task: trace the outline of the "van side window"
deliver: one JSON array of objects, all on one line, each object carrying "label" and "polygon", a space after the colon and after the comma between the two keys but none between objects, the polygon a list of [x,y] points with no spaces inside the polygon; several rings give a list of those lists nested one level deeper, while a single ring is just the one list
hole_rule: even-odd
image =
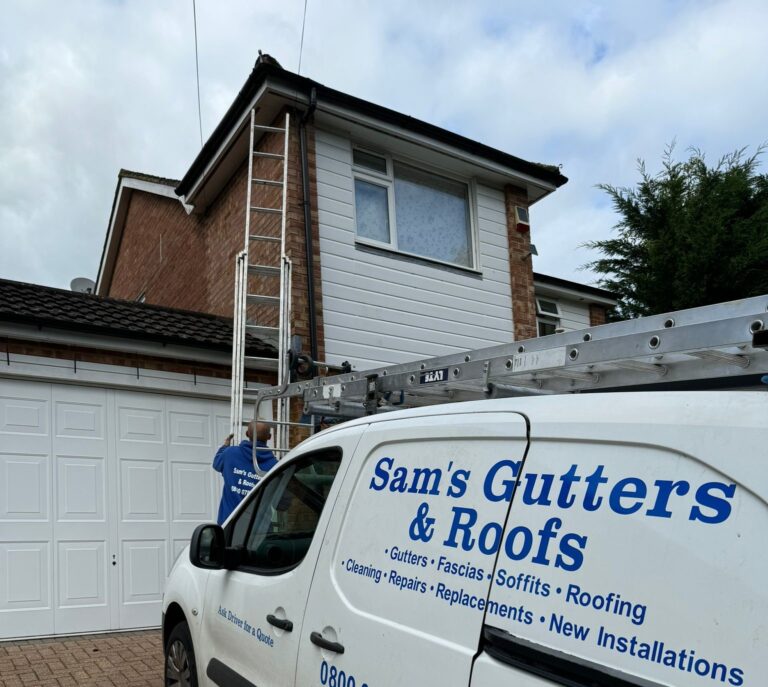
[{"label": "van side window", "polygon": [[265,574],[279,574],[296,567],[303,559],[309,548],[340,463],[341,455],[336,449],[305,456],[281,468],[277,468],[266,480],[250,502],[229,527],[230,545],[244,547],[243,563],[240,569]]}]

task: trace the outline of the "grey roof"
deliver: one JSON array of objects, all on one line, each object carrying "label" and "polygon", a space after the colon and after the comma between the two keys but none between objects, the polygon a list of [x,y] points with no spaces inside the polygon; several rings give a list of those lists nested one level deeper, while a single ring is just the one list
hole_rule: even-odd
[{"label": "grey roof", "polygon": [[[39,325],[82,332],[226,351],[231,351],[232,319],[212,315],[99,296],[15,281],[0,279],[0,321]],[[255,356],[277,358],[277,352],[272,345],[247,334],[246,343],[246,354]]]}]

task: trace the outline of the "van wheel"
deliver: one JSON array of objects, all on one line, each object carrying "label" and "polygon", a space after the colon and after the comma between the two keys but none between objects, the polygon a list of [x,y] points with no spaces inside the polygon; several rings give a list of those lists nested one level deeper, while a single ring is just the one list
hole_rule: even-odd
[{"label": "van wheel", "polygon": [[198,687],[194,650],[191,637],[187,623],[182,621],[175,626],[171,632],[165,648],[165,675],[164,686],[169,687]]}]

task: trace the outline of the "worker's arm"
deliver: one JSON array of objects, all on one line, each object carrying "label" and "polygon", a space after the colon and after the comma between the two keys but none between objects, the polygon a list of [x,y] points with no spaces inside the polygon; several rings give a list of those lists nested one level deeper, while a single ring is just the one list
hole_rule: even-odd
[{"label": "worker's arm", "polygon": [[227,448],[230,447],[234,435],[230,434],[226,439],[224,443],[218,450],[213,460],[212,466],[214,470],[221,473],[224,467],[224,453]]}]

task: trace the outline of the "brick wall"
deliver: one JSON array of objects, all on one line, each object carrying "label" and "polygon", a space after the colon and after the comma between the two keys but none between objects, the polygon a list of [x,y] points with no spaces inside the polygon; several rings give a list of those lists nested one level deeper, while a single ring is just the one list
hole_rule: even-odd
[{"label": "brick wall", "polygon": [[509,252],[510,278],[512,300],[514,339],[521,340],[537,336],[535,301],[532,264],[532,258],[530,254],[530,232],[521,233],[516,230],[514,206],[529,208],[529,203],[526,190],[508,184],[505,188],[505,199]]},{"label": "brick wall", "polygon": [[108,294],[113,297],[134,300],[144,292],[147,302],[185,309],[195,309],[193,303],[205,301],[205,282],[199,279],[205,268],[205,237],[202,225],[197,217],[188,215],[178,201],[161,196],[133,190],[130,195],[123,234]]},{"label": "brick wall", "polygon": [[[180,203],[160,196],[133,190],[122,237],[108,296],[133,299],[143,292],[150,303],[232,317],[235,259],[243,247],[248,166],[247,159],[203,215],[188,215]],[[293,264],[292,293],[292,333],[302,336],[305,350],[309,350],[309,315],[301,169],[297,113],[292,112],[289,146],[286,251]],[[307,129],[314,260],[314,283],[317,318],[319,358],[324,359],[324,345],[316,184],[314,128],[310,122]],[[250,234],[280,236],[280,216],[252,212]],[[277,244],[254,242],[250,246],[252,264],[279,265],[279,248]],[[254,185],[251,205],[280,207],[280,188]],[[254,157],[254,178],[281,179],[282,161]],[[249,278],[249,292],[278,295],[279,280],[273,277],[253,276]],[[271,306],[253,306],[248,313],[249,319],[268,325],[277,325],[277,309]],[[257,150],[283,153],[284,140],[282,134],[268,133],[258,143]],[[272,125],[282,126],[285,115],[281,112]]]},{"label": "brick wall", "polygon": [[[90,348],[79,346],[43,343],[18,339],[7,339],[0,346],[11,355],[37,356],[62,360],[75,361],[135,368],[226,379],[231,377],[230,367],[203,362],[199,363],[191,361]],[[274,373],[251,370],[247,370],[246,377],[248,381],[273,385],[276,380]]]},{"label": "brick wall", "polygon": [[607,319],[607,309],[605,306],[596,304],[589,304],[589,312],[590,326],[598,326],[606,323]]}]

